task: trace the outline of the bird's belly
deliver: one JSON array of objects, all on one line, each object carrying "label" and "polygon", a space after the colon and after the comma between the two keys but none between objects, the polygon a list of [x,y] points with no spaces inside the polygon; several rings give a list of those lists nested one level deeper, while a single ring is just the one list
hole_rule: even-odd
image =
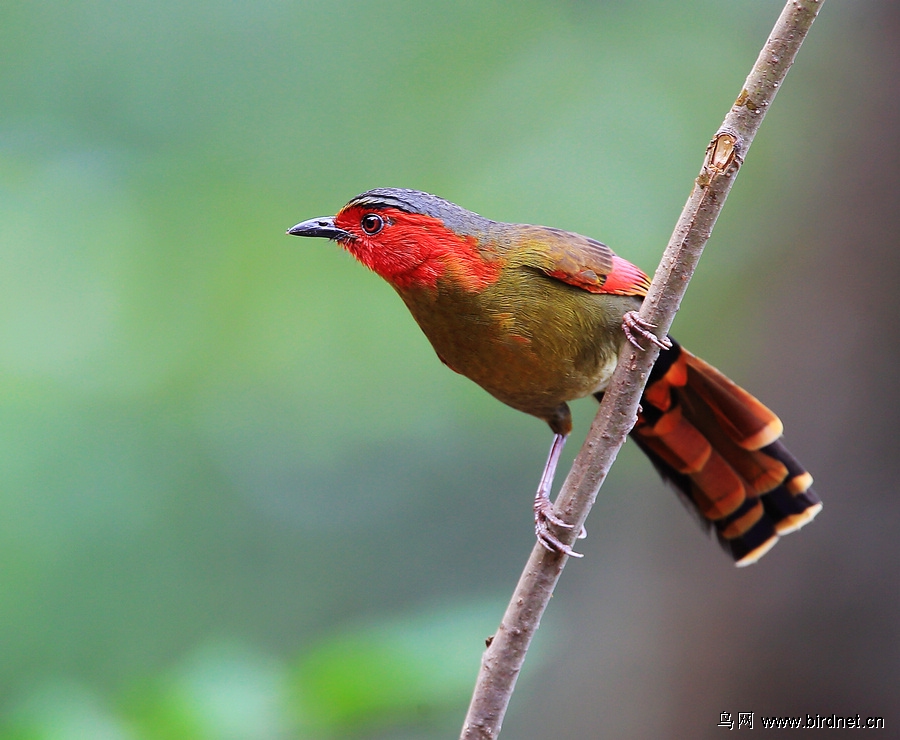
[{"label": "bird's belly", "polygon": [[550,296],[550,300],[492,301],[490,294],[477,296],[478,300],[469,295],[413,296],[401,295],[442,361],[452,369],[477,383],[498,399],[515,408],[542,418],[551,417],[564,402],[605,390],[616,366],[619,347],[624,336],[621,327],[621,316],[633,306],[634,301],[626,297],[589,294],[565,286],[559,293]]},{"label": "bird's belly", "polygon": [[470,333],[463,342],[440,340],[444,337],[437,337],[433,344],[441,360],[452,369],[474,381],[500,400],[514,407],[530,413],[537,413],[537,409],[553,408],[566,401],[583,397],[606,387],[616,364],[616,356],[612,354],[594,362],[577,362],[573,356],[541,353],[517,339],[479,338]]}]

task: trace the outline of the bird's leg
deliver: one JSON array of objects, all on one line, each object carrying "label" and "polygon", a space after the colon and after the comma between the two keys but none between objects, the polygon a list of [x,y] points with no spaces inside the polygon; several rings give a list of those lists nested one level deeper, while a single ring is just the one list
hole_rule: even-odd
[{"label": "bird's leg", "polygon": [[662,349],[671,349],[672,345],[670,340],[666,337],[660,339],[650,330],[656,327],[640,317],[637,311],[629,311],[624,315],[622,327],[626,337],[629,342],[638,349],[643,351],[644,347],[635,339],[635,334],[639,335],[643,338],[648,340]]},{"label": "bird's leg", "polygon": [[[559,540],[557,536],[550,531],[549,522],[565,529],[570,529],[574,526],[560,519],[553,511],[550,495],[557,465],[563,448],[567,439],[566,435],[555,433],[547,461],[534,500],[535,531],[538,540],[543,547],[551,552],[561,552],[571,557],[582,557],[582,554],[574,552],[571,547]],[[581,537],[586,534],[583,527]]]}]

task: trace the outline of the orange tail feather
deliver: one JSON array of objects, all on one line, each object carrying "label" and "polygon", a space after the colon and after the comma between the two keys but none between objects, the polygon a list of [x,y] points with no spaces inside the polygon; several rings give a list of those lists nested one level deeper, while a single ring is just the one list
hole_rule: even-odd
[{"label": "orange tail feather", "polygon": [[812,478],[780,442],[782,423],[771,410],[709,365],[674,343],[672,349],[663,351],[652,372],[642,400],[642,410],[631,435],[659,470],[678,490],[703,523],[714,529],[720,543],[740,567],[755,562],[777,542],[779,536],[794,531],[813,519],[823,505],[811,487]]}]

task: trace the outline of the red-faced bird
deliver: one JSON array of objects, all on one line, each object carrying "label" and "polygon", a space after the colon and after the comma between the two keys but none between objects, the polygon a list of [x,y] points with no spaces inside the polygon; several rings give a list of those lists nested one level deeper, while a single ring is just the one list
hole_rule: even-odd
[{"label": "red-faced bird", "polygon": [[547,422],[555,436],[534,502],[537,538],[548,550],[576,554],[553,533],[552,526],[567,526],[553,513],[549,495],[559,455],[572,426],[568,401],[590,395],[603,398],[623,342],[653,341],[662,348],[641,400],[641,409],[630,435],[697,513],[740,567],[755,562],[783,536],[811,521],[823,506],[811,486],[812,478],[781,443],[782,423],[773,412],[714,368],[667,338],[658,339],[636,313],[650,284],[647,275],[597,240],[555,228],[492,221],[436,196],[415,190],[380,188],[356,196],[333,217],[314,218],[293,226],[287,234],[332,239],[388,282],[397,291],[441,359],[450,368],[474,381],[500,401]]}]

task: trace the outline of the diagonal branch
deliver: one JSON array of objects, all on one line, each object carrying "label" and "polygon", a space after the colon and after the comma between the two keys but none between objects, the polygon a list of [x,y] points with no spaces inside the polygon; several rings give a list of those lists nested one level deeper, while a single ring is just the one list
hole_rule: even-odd
[{"label": "diagonal branch", "polygon": [[[659,336],[666,336],[706,243],[748,149],[824,0],[788,0],[738,97],[709,146],[701,170],[657,270],[640,312],[641,318],[656,326]],[[529,646],[568,557],[562,553],[551,553],[536,543],[497,632],[485,652],[470,707],[461,734],[461,740],[496,738]],[[556,512],[574,527],[561,533],[560,539],[570,545],[581,528],[607,474],[636,418],[639,399],[659,350],[651,344],[646,352],[637,352],[627,341],[621,350],[618,365],[588,435],[557,498]]]}]

